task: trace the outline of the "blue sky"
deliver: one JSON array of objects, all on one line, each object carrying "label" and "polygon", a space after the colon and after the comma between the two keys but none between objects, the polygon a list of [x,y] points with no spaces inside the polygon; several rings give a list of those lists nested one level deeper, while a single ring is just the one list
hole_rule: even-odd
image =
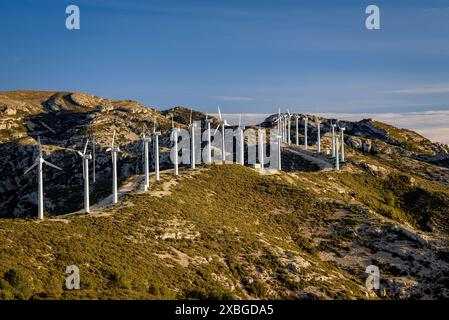
[{"label": "blue sky", "polygon": [[[1,1],[0,8],[0,90],[22,89],[79,91],[117,99],[134,99],[146,105],[163,109],[178,105],[184,105],[212,112],[219,104],[224,112],[266,113],[275,112],[278,107],[300,112],[345,112],[350,113],[415,112],[449,109],[449,2],[437,0],[340,1],[228,0],[101,1],[97,0],[63,1],[58,0],[26,1]],[[381,8],[381,31],[368,31],[365,27],[365,7],[374,3]],[[81,12],[81,31],[68,31],[65,27],[65,7],[71,4],[79,5]]]}]

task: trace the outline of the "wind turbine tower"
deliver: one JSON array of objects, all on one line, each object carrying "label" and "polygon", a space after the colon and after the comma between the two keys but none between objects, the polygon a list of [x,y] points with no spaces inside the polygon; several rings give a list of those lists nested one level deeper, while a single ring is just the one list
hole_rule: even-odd
[{"label": "wind turbine tower", "polygon": [[259,144],[258,148],[259,158],[260,167],[261,171],[264,171],[264,153],[265,139],[264,130],[262,130],[259,126],[258,135],[258,140]]},{"label": "wind turbine tower", "polygon": [[331,120],[332,141],[332,157],[335,157],[336,155],[336,141],[335,132],[336,124],[333,124]]},{"label": "wind turbine tower", "polygon": [[296,139],[296,145],[299,146],[299,118],[300,118],[298,114],[295,114],[295,121],[296,137],[295,135]]},{"label": "wind turbine tower", "polygon": [[144,191],[147,191],[149,186],[149,150],[148,146],[151,141],[151,138],[146,136],[145,131],[144,131],[142,140],[144,152]]},{"label": "wind turbine tower", "polygon": [[119,147],[114,145],[116,132],[114,129],[112,140],[111,147],[107,149],[106,148],[106,152],[111,152],[112,164],[113,185],[112,190],[112,203],[115,204],[118,202],[117,189],[117,155],[120,151]]},{"label": "wind turbine tower", "polygon": [[160,179],[159,164],[159,137],[161,134],[161,132],[156,131],[156,121],[154,121],[153,134],[153,148],[154,148],[153,152],[155,169],[155,173],[156,181],[159,181]]},{"label": "wind turbine tower", "polygon": [[341,162],[345,162],[345,156],[344,151],[345,153],[344,146],[344,135],[345,127],[342,126],[340,129],[340,138],[341,142],[340,140],[341,146]]},{"label": "wind turbine tower", "polygon": [[308,118],[306,115],[304,118],[304,147],[307,151],[308,145],[308,138],[307,136],[308,132]]},{"label": "wind turbine tower", "polygon": [[172,116],[172,136],[174,144],[173,148],[174,148],[175,153],[174,154],[174,176],[178,176],[179,172],[178,167],[178,131],[179,129],[174,126],[173,115]]},{"label": "wind turbine tower", "polygon": [[243,166],[244,164],[244,128],[241,124],[241,115],[240,113],[239,120],[238,130],[239,146],[239,156],[238,163]]},{"label": "wind turbine tower", "polygon": [[78,153],[82,158],[83,162],[82,166],[83,170],[84,188],[84,209],[85,213],[89,213],[90,211],[89,190],[89,170],[88,161],[92,159],[92,155],[87,153],[86,154],[89,141],[87,138],[82,154],[79,150]]},{"label": "wind turbine tower", "polygon": [[291,114],[289,110],[287,110],[288,115],[287,118],[287,142],[290,146],[291,142],[291,119],[293,115]]},{"label": "wind turbine tower", "polygon": [[211,164],[212,160],[211,151],[211,126],[212,120],[208,119],[208,115],[206,113],[206,127],[207,145],[207,149],[206,162],[207,164]]},{"label": "wind turbine tower", "polygon": [[195,169],[196,165],[195,152],[195,131],[196,123],[192,122],[192,110],[191,108],[190,117],[189,126],[191,138],[191,169]]},{"label": "wind turbine tower", "polygon": [[44,205],[43,182],[43,164],[45,164],[56,169],[61,170],[63,170],[61,168],[43,159],[42,146],[41,144],[40,137],[38,137],[38,156],[35,160],[34,164],[25,171],[24,174],[26,174],[35,167],[37,166],[38,180],[38,218],[39,220],[43,220],[44,216],[43,214],[44,210]]},{"label": "wind turbine tower", "polygon": [[224,162],[226,161],[225,142],[225,127],[229,125],[228,124],[227,121],[223,119],[221,112],[219,107],[218,106],[219,119],[219,123],[214,133],[214,136],[220,127],[221,125],[222,137],[222,161]]},{"label": "wind turbine tower", "polygon": [[335,163],[335,167],[336,171],[339,171],[340,169],[339,157],[338,153],[339,147],[339,138],[337,137],[335,138],[336,150]]}]

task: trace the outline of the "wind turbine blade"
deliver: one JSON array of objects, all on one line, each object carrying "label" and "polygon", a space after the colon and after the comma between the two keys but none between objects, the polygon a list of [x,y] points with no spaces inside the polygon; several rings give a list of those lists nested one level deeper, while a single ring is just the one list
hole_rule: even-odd
[{"label": "wind turbine blade", "polygon": [[219,129],[220,127],[220,123],[215,130],[213,135],[215,135]]},{"label": "wind turbine blade", "polygon": [[192,123],[192,114],[193,110],[191,108],[190,110],[190,116],[189,125],[193,124]]},{"label": "wind turbine blade", "polygon": [[174,124],[173,113],[171,117],[172,129],[174,128]]},{"label": "wind turbine blade", "polygon": [[220,107],[218,107],[219,119],[221,121],[222,121],[222,117],[220,109]]},{"label": "wind turbine blade", "polygon": [[239,119],[239,123],[238,127],[242,126],[241,125],[241,119],[242,115],[240,112]]},{"label": "wind turbine blade", "polygon": [[85,179],[85,164],[84,166],[85,163],[83,158],[82,171],[83,169],[83,179]]},{"label": "wind turbine blade", "polygon": [[83,155],[87,154],[86,153],[89,140],[87,138],[83,152]]},{"label": "wind turbine blade", "polygon": [[26,170],[25,170],[24,174],[26,174],[35,167],[37,166],[38,162],[35,162],[33,165]]},{"label": "wind turbine blade", "polygon": [[208,113],[206,111],[206,116],[205,120],[207,123],[208,117]]},{"label": "wind turbine blade", "polygon": [[106,152],[110,152],[112,149],[113,148],[108,148],[107,147]]},{"label": "wind turbine blade", "polygon": [[76,152],[82,157],[85,155],[79,151]]},{"label": "wind turbine blade", "polygon": [[44,163],[49,166],[59,170],[61,170],[63,169],[59,167],[45,160],[44,159]]}]

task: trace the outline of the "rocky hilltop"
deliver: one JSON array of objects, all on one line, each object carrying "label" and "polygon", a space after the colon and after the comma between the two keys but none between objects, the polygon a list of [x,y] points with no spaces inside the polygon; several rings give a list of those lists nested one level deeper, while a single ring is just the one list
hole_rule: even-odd
[{"label": "rocky hilltop", "polygon": [[[96,182],[92,184],[94,204],[109,196],[111,186],[110,155],[105,151],[110,145],[113,130],[117,130],[117,140],[123,150],[119,162],[120,182],[125,187],[142,172],[140,135],[146,130],[152,131],[155,124],[162,133],[162,168],[172,168],[168,158],[169,137],[172,115],[176,126],[185,128],[189,121],[190,109],[178,107],[162,111],[127,100],[111,100],[81,93],[17,91],[0,93],[0,253],[0,298],[129,298],[152,299],[159,298],[350,299],[366,299],[449,298],[448,280],[449,276],[449,159],[447,147],[430,141],[417,133],[368,119],[357,122],[340,121],[346,128],[345,145],[347,158],[339,172],[332,170],[332,161],[326,154],[318,155],[314,152],[317,129],[313,114],[308,116],[309,151],[293,145],[282,147],[283,171],[272,175],[263,175],[248,166],[226,165],[199,166],[196,170],[182,169],[180,177],[174,178],[170,172],[162,172],[160,183],[151,183],[147,194],[132,184],[117,206],[98,207],[91,215],[72,214],[82,207],[82,169],[77,150],[81,150],[86,137],[96,142]],[[34,161],[38,135],[43,143],[45,159],[62,167],[63,171],[44,169],[45,204],[48,216],[42,223],[25,217],[36,217],[36,176],[24,172]],[[82,289],[78,291],[63,291],[65,267],[72,264],[78,265],[82,273]],[[381,274],[381,289],[373,291],[365,288],[366,268],[369,264],[378,266]],[[330,150],[330,123],[336,119],[321,119],[322,150]],[[274,125],[274,114],[260,125],[268,128]],[[194,110],[193,120],[205,120],[205,114]],[[301,119],[299,143],[303,143],[304,125]]]}]

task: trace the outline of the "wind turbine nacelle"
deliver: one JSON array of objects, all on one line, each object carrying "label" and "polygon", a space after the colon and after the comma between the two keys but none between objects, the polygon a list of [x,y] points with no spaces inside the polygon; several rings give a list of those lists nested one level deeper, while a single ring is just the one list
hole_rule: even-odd
[{"label": "wind turbine nacelle", "polygon": [[92,155],[91,154],[87,154],[83,157],[86,159],[91,160],[92,159]]}]

